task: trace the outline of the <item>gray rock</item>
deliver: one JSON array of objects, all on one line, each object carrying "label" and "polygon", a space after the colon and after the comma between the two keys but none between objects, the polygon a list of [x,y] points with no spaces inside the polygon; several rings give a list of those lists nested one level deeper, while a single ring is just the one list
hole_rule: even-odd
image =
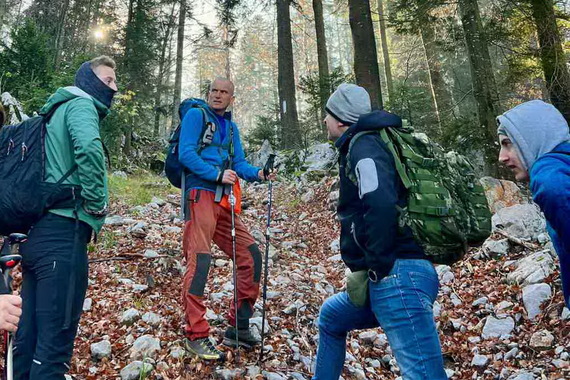
[{"label": "gray rock", "polygon": [[125,179],[129,178],[128,177],[127,174],[123,171],[114,171],[111,176],[114,177]]},{"label": "gray rock", "polygon": [[570,318],[570,310],[566,307],[564,307],[561,315],[561,319],[564,320],[569,320]]},{"label": "gray rock", "polygon": [[483,339],[497,338],[511,333],[515,326],[514,320],[510,317],[500,319],[490,316],[487,319],[483,328],[482,335]]},{"label": "gray rock", "polygon": [[286,380],[288,379],[284,376],[278,373],[272,372],[263,371],[262,373],[267,380]]},{"label": "gray rock", "polygon": [[513,377],[510,379],[515,380],[535,380],[535,376],[532,373],[524,371],[516,375],[516,377]]},{"label": "gray rock", "polygon": [[445,285],[449,284],[454,281],[455,277],[454,273],[450,271],[443,273],[441,277],[441,283]]},{"label": "gray rock", "polygon": [[433,313],[436,318],[440,316],[441,314],[442,307],[438,301],[435,301],[433,305]]},{"label": "gray rock", "polygon": [[508,254],[510,248],[508,239],[494,240],[488,239],[483,245],[483,249],[492,257],[497,257],[504,256]]},{"label": "gray rock", "polygon": [[304,303],[300,300],[298,300],[291,304],[284,309],[283,312],[286,314],[290,315],[294,313],[303,306],[304,306]]},{"label": "gray rock", "polygon": [[161,324],[162,320],[162,319],[158,314],[151,312],[147,312],[142,316],[142,320],[146,323],[153,326],[157,326]]},{"label": "gray rock", "polygon": [[216,259],[214,265],[217,267],[223,267],[229,264],[230,262],[231,261],[220,259]]},{"label": "gray rock", "polygon": [[255,379],[256,376],[261,373],[261,369],[259,366],[255,366],[251,365],[251,366],[246,367],[247,373],[246,373],[249,378],[251,379]]},{"label": "gray rock", "polygon": [[160,207],[162,207],[166,205],[166,201],[158,197],[154,196],[153,198],[152,196],[151,203],[157,204]]},{"label": "gray rock", "polygon": [[301,201],[304,203],[309,203],[314,199],[315,195],[314,189],[310,188],[306,191],[305,191],[301,197]]},{"label": "gray rock", "polygon": [[144,363],[141,361],[135,361],[124,367],[120,372],[121,380],[138,380],[141,378],[146,378],[154,369],[153,365],[149,363]]},{"label": "gray rock", "polygon": [[510,235],[519,238],[526,240],[537,240],[540,234],[546,233],[546,222],[538,207],[534,204],[520,204],[500,209],[492,218],[492,224],[494,229],[498,228],[498,226],[502,226],[502,229]]},{"label": "gray rock", "polygon": [[109,357],[111,354],[111,344],[108,340],[104,340],[99,342],[91,344],[90,348],[91,350],[91,355],[95,360],[99,360],[105,357]]},{"label": "gray rock", "polygon": [[365,373],[363,370],[356,368],[354,370],[354,374],[357,380],[367,380],[367,378]]},{"label": "gray rock", "polygon": [[[456,306],[456,307],[462,304],[462,302],[460,298],[454,293],[452,295],[451,293],[450,299],[454,306]],[[451,273],[450,271],[449,273]]]},{"label": "gray rock", "polygon": [[144,284],[133,284],[132,287],[133,291],[137,293],[141,293],[146,291],[147,289],[148,291],[148,285]]},{"label": "gray rock", "polygon": [[471,336],[467,338],[468,342],[472,344],[477,344],[481,342],[481,338],[478,336]]},{"label": "gray rock", "polygon": [[516,270],[511,273],[507,276],[507,281],[512,284],[528,285],[542,282],[544,279],[552,274],[555,268],[555,264],[549,251],[544,251],[536,252],[518,261],[516,265]]},{"label": "gray rock", "polygon": [[265,242],[266,239],[264,233],[259,230],[255,229],[251,231],[251,234],[257,242]]},{"label": "gray rock", "polygon": [[160,343],[159,339],[154,337],[150,335],[144,335],[135,340],[130,350],[130,355],[131,359],[136,359],[155,358],[160,350]]},{"label": "gray rock", "polygon": [[481,297],[474,301],[473,300],[472,306],[475,307],[480,305],[484,305],[488,303],[488,298],[486,297]]},{"label": "gray rock", "polygon": [[368,330],[370,331],[365,331],[358,334],[358,338],[364,343],[367,344],[371,344],[377,339],[379,334],[376,331],[372,330]]},{"label": "gray rock", "polygon": [[[146,232],[147,224],[143,222],[139,222],[133,226],[128,229],[128,232],[135,237],[141,238],[145,238],[147,235],[147,230]],[[140,211],[140,213],[145,213],[141,211]]]},{"label": "gray rock", "polygon": [[241,377],[246,372],[242,369],[216,369],[215,372],[216,378],[223,380],[232,380]]},{"label": "gray rock", "polygon": [[[264,167],[268,159],[270,154],[274,154],[274,150],[268,140],[264,140],[262,146],[260,150],[248,156],[248,160],[252,165],[260,167]],[[279,156],[277,156],[276,161],[278,161]]]},{"label": "gray rock", "polygon": [[310,147],[307,152],[307,157],[305,161],[305,165],[308,165],[307,171],[311,171],[326,170],[332,165],[336,164],[336,152],[334,148],[328,143],[320,143],[322,144],[317,144]]},{"label": "gray rock", "polygon": [[186,355],[186,350],[183,348],[179,346],[174,346],[170,351],[170,356],[175,359],[177,359],[184,358]]},{"label": "gray rock", "polygon": [[[340,240],[338,239],[336,239],[331,242],[330,247],[331,251],[335,253],[340,252]],[[336,255],[334,260],[330,260],[332,259],[332,257],[328,259],[331,261],[340,261],[340,255]],[[338,260],[335,258],[338,257]]]},{"label": "gray rock", "polygon": [[553,362],[552,363],[556,368],[560,369],[564,369],[569,367],[570,366],[569,362],[564,360],[559,359],[555,359],[551,361]]},{"label": "gray rock", "polygon": [[489,360],[487,356],[477,354],[477,355],[474,356],[471,363],[472,366],[482,368],[487,366]]},{"label": "gray rock", "polygon": [[114,216],[110,216],[106,217],[105,221],[105,225],[110,226],[121,226],[125,224],[125,219],[122,217],[118,215],[112,215]]},{"label": "gray rock", "polygon": [[335,262],[341,262],[342,260],[342,258],[340,254],[338,254],[333,256],[332,256],[327,259],[328,261]]},{"label": "gray rock", "polygon": [[147,249],[146,251],[145,249],[144,256],[146,258],[156,258],[160,256],[155,250]]},{"label": "gray rock", "polygon": [[541,312],[541,305],[545,302],[550,299],[552,295],[552,291],[550,285],[546,284],[532,284],[534,285],[529,285],[523,288],[522,295],[523,293],[523,302],[529,318],[531,320],[535,319]]},{"label": "gray rock", "polygon": [[91,310],[92,308],[92,304],[93,300],[91,298],[87,298],[84,300],[83,307],[83,311],[86,312]]},{"label": "gray rock", "polygon": [[[293,372],[288,375],[294,379],[292,380],[306,380],[306,378],[301,374],[297,372]],[[310,368],[308,370],[312,372]]]},{"label": "gray rock", "polygon": [[453,281],[455,277],[449,266],[445,265],[438,265],[437,264],[436,269],[440,283],[444,285],[446,285]]},{"label": "gray rock", "polygon": [[504,357],[505,360],[509,360],[515,358],[519,351],[520,350],[516,347],[514,347],[505,354]]},{"label": "gray rock", "polygon": [[174,226],[165,226],[163,230],[166,233],[179,234],[183,231],[182,230],[180,227]]},{"label": "gray rock", "polygon": [[499,312],[503,310],[511,308],[513,305],[513,303],[508,301],[501,301],[495,308],[496,311]]},{"label": "gray rock", "polygon": [[120,319],[120,323],[127,326],[133,325],[136,321],[140,319],[140,312],[137,310],[133,308],[126,310],[123,314]]},{"label": "gray rock", "polygon": [[534,348],[539,349],[551,349],[554,341],[554,336],[550,332],[546,330],[542,330],[534,333],[531,337],[529,345]]}]

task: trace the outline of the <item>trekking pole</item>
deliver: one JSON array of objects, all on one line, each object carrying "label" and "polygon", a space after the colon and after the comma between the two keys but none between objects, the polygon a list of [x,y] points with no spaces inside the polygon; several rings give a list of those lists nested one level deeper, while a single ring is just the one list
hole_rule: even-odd
[{"label": "trekking pole", "polygon": [[[5,240],[0,259],[0,268],[2,272],[4,283],[9,294],[12,294],[11,283],[11,278],[10,274],[12,269],[13,269],[21,262],[22,258],[19,252],[20,244],[21,244],[27,241],[27,235],[15,233],[9,236],[7,240],[7,246]],[[5,370],[6,380],[13,380],[13,333],[5,332]]]},{"label": "trekking pole", "polygon": [[234,301],[235,333],[236,343],[237,349],[236,358],[236,362],[239,362],[240,350],[239,342],[238,325],[238,300],[237,277],[236,250],[236,241],[235,218],[235,202],[236,202],[233,189],[233,185],[231,185],[229,199],[231,207],[231,227],[232,247],[233,271],[234,293]]},{"label": "trekking pole", "polygon": [[[265,258],[264,278],[262,300],[262,317],[261,340],[261,345],[259,361],[261,364],[263,361],[265,329],[265,321],[266,319],[265,314],[266,310],[267,288],[268,276],[269,268],[268,264],[269,256],[269,241],[270,237],[269,232],[271,218],[272,198],[272,180],[269,178],[269,184],[268,195],[269,199],[268,204],[267,219],[265,237],[266,237]],[[274,166],[275,154],[270,154],[270,155],[263,170],[266,177],[270,174]]]}]

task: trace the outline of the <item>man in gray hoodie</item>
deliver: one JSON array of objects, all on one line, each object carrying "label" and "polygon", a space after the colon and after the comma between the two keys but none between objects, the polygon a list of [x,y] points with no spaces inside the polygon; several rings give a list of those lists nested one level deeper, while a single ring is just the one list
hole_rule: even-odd
[{"label": "man in gray hoodie", "polygon": [[568,125],[561,113],[553,106],[540,100],[534,100],[519,105],[498,117],[498,133],[501,146],[499,161],[512,170],[517,181],[530,181],[530,187],[534,202],[540,207],[546,218],[548,230],[560,261],[560,270],[565,303],[570,309],[570,135]]}]

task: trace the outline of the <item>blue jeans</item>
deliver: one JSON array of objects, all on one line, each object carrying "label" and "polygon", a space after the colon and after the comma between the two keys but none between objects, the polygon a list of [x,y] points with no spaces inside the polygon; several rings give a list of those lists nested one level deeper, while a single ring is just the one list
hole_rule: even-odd
[{"label": "blue jeans", "polygon": [[382,327],[388,339],[404,380],[440,380],[447,379],[444,369],[440,343],[433,316],[432,306],[437,296],[439,284],[437,274],[431,263],[426,260],[398,259],[389,275],[377,282],[369,281],[369,290],[370,302],[362,308],[355,307],[345,292],[337,294],[326,300],[321,309],[319,319],[319,344],[315,372],[313,380],[339,380],[345,361],[347,333],[352,330]]}]

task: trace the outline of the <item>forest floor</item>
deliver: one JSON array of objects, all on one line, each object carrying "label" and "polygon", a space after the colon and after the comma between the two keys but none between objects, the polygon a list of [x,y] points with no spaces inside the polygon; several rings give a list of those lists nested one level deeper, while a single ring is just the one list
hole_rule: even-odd
[{"label": "forest floor", "polygon": [[[345,269],[332,242],[338,238],[339,230],[329,195],[333,179],[324,179],[312,189],[297,189],[293,184],[277,183],[274,187],[273,219],[271,225],[272,264],[269,273],[267,312],[270,330],[264,343],[272,347],[263,364],[258,363],[259,351],[242,351],[237,364],[232,350],[220,345],[230,355],[227,363],[210,363],[181,355],[184,321],[180,302],[183,259],[181,248],[183,222],[178,219],[180,196],[159,177],[133,179],[111,178],[112,215],[95,245],[90,248],[90,276],[85,311],[82,317],[70,373],[74,379],[121,379],[120,371],[142,355],[132,349],[134,341],[145,334],[160,341],[160,347],[143,349],[145,359],[155,367],[146,379],[189,379],[232,378],[309,379],[316,352],[317,327],[315,322],[321,305],[326,298],[343,289]],[[533,377],[519,377],[523,379],[570,379],[567,354],[570,344],[570,320],[562,321],[562,298],[559,287],[537,321],[530,322],[524,315],[520,286],[506,284],[505,276],[509,271],[508,262],[525,254],[521,248],[498,260],[477,260],[475,250],[451,268],[455,278],[440,292],[438,299],[441,310],[437,319],[448,374],[454,379],[486,379],[513,378],[528,371]],[[396,366],[381,329],[365,332],[359,331],[349,334],[344,379],[395,379],[398,375]],[[220,344],[226,326],[225,317],[232,301],[231,263],[220,250],[215,249],[206,292],[209,319],[212,326],[211,336]],[[249,205],[240,216],[264,250],[268,189],[266,184],[245,186],[245,202]],[[485,320],[492,312],[482,304],[473,306],[473,301],[485,296],[489,305],[508,301],[505,313],[518,320],[510,338],[480,339]],[[532,334],[546,329],[555,337],[552,346],[544,349],[530,348],[529,343]],[[91,344],[107,340],[111,345],[111,355],[100,360],[92,359]],[[127,324],[121,321],[125,312],[134,307],[140,315]],[[301,195],[307,191],[314,192],[311,202],[300,201]],[[485,363],[472,363],[476,354],[486,357]],[[256,316],[260,316],[261,304],[260,300],[256,306]],[[150,201],[153,194],[165,201]],[[556,283],[557,272],[547,282]]]}]

